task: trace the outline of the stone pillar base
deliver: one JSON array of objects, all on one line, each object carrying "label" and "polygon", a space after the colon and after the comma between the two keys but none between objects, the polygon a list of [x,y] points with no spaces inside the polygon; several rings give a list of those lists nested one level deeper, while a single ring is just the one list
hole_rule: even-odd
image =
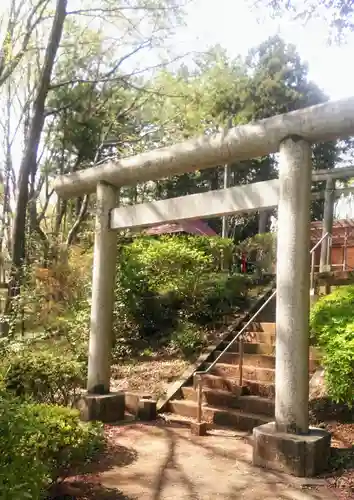
[{"label": "stone pillar base", "polygon": [[330,434],[321,429],[310,428],[308,435],[299,435],[277,432],[274,422],[266,424],[253,429],[253,463],[254,465],[290,474],[299,477],[313,477],[325,471],[328,465],[331,438]]},{"label": "stone pillar base", "polygon": [[106,423],[111,422],[115,422],[124,420],[125,408],[125,396],[123,392],[115,392],[102,395],[86,393],[77,403],[77,407],[80,412],[80,416],[83,421],[101,421]]},{"label": "stone pillar base", "polygon": [[190,426],[192,434],[198,436],[205,436],[207,433],[207,423],[205,422],[191,422],[191,426]]},{"label": "stone pillar base", "polygon": [[156,401],[149,398],[141,398],[139,401],[139,405],[137,415],[140,420],[145,421],[151,421],[156,420],[157,416],[156,405]]}]

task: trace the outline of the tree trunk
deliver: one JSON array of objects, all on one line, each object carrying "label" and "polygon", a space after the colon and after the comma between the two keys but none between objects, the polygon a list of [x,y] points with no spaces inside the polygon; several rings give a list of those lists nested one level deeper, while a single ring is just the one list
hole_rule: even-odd
[{"label": "tree trunk", "polygon": [[82,223],[86,217],[89,200],[89,195],[85,195],[83,199],[78,217],[69,232],[68,235],[66,243],[67,246],[70,246],[74,241],[80,228]]},{"label": "tree trunk", "polygon": [[5,134],[5,139],[4,143],[6,158],[5,156],[4,171],[4,176],[2,180],[3,186],[3,193],[2,214],[0,230],[0,251],[3,259],[6,248],[9,242],[5,242],[7,234],[6,233],[6,228],[10,227],[10,214],[11,212],[10,201],[11,196],[10,191],[11,173],[13,170],[11,144],[11,113],[12,99],[11,86],[9,83],[7,86],[6,113]]},{"label": "tree trunk", "polygon": [[14,294],[19,293],[19,272],[25,257],[25,234],[27,206],[29,197],[28,186],[30,175],[35,175],[37,164],[37,153],[45,118],[45,102],[49,90],[53,66],[62,35],[64,22],[66,15],[67,0],[57,0],[56,9],[52,27],[46,50],[44,62],[38,86],[36,98],[34,102],[32,118],[29,129],[28,137],[23,158],[20,166],[18,184],[18,194],[16,202],[16,210],[14,220],[12,244],[12,262],[14,270],[15,286]]},{"label": "tree trunk", "polygon": [[57,238],[59,235],[61,225],[65,214],[67,209],[67,200],[63,200],[59,197],[57,198],[56,211],[55,224],[54,233]]}]

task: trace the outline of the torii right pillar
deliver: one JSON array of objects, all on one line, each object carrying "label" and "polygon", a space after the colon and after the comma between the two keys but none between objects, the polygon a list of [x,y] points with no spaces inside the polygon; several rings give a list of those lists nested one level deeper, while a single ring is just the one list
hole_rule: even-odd
[{"label": "torii right pillar", "polygon": [[310,259],[309,255],[310,245],[311,156],[311,145],[302,138],[293,136],[284,139],[280,145],[279,178],[280,189],[278,211],[276,334],[275,421],[255,428],[253,432],[254,440],[253,461],[255,465],[289,473],[296,476],[309,477],[316,475],[326,469],[328,463],[330,448],[330,435],[322,429],[309,428],[308,406],[309,390],[309,312],[310,304],[309,287]]}]

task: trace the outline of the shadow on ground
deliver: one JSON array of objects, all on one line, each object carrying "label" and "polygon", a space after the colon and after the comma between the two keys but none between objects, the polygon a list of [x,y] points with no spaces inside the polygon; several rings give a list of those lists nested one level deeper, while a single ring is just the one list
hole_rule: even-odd
[{"label": "shadow on ground", "polygon": [[354,409],[350,408],[346,405],[336,403],[332,401],[326,397],[312,399],[309,404],[310,419],[312,424],[317,425],[323,423],[334,422],[334,421],[340,424],[349,423],[354,423]]},{"label": "shadow on ground", "polygon": [[[231,500],[253,500],[265,497],[269,500],[293,500],[300,497],[304,500],[332,499],[322,491],[305,494],[301,482],[279,473],[266,471],[252,466],[250,462],[250,448],[242,436],[236,436],[233,432],[213,435],[209,438],[196,438],[191,436],[189,431],[174,424],[161,424],[159,425],[144,425],[128,428],[123,440],[130,439],[143,449],[147,444],[146,436],[151,436],[150,442],[158,441],[165,443],[159,453],[151,454],[150,460],[145,457],[140,463],[117,472],[114,476],[110,473],[101,480],[107,486],[120,485],[121,489],[133,498],[144,500],[161,500],[174,498],[178,500],[212,500],[216,499]],[[138,450],[139,460],[143,457]]]},{"label": "shadow on ground", "polygon": [[222,431],[216,432],[210,437],[199,438],[191,435],[190,431],[174,423],[158,422],[151,424],[130,424],[122,427],[116,426],[107,426],[107,432],[111,443],[105,456],[87,468],[84,475],[73,477],[57,489],[51,500],[165,500],[169,499],[184,500],[240,500],[252,500],[263,498],[270,500],[292,500],[300,498],[304,500],[328,500],[333,498],[328,485],[336,492],[340,490],[342,499],[352,498],[351,477],[347,472],[340,474],[333,470],[344,470],[349,461],[354,459],[354,450],[351,442],[343,441],[343,432],[338,437],[333,431],[333,439],[337,439],[341,446],[333,449],[332,458],[333,471],[330,476],[313,482],[289,477],[283,474],[260,469],[251,465],[251,449],[245,437],[232,432]]},{"label": "shadow on ground", "polygon": [[62,483],[50,497],[48,497],[48,500],[137,500],[123,494],[123,493],[115,489],[106,488],[99,484],[89,483],[82,481],[75,481],[68,483]]},{"label": "shadow on ground", "polygon": [[79,472],[75,471],[78,475],[74,477],[72,470],[69,478],[53,485],[46,500],[136,500],[126,496],[121,492],[116,489],[109,489],[102,486],[99,480],[99,474],[103,473],[116,468],[128,466],[138,459],[138,455],[135,449],[123,446],[109,441],[104,452],[99,455],[95,460],[81,468]]}]

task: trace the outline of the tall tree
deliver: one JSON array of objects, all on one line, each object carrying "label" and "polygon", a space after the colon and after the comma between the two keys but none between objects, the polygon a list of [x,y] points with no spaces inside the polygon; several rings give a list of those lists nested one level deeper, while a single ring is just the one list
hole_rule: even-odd
[{"label": "tall tree", "polygon": [[[45,102],[49,91],[52,72],[55,59],[59,46],[63,30],[64,23],[66,15],[67,0],[57,0],[53,22],[46,49],[44,61],[33,106],[33,110],[28,132],[28,137],[19,171],[18,184],[18,190],[13,228],[12,245],[12,262],[17,276],[24,259],[25,255],[26,214],[28,201],[28,187],[30,176],[35,176],[37,167],[37,154],[45,118]],[[18,286],[19,282],[16,278],[17,283],[14,291],[18,294]]]},{"label": "tall tree", "polygon": [[[154,101],[150,118],[166,125],[155,128],[155,139],[159,146],[200,133],[208,134],[225,127],[228,118],[232,118],[233,125],[241,124],[326,101],[327,97],[314,83],[308,80],[308,68],[297,53],[294,46],[286,43],[279,37],[275,35],[250,51],[245,60],[230,60],[218,46],[207,57],[198,58],[194,71],[183,70],[173,74],[165,72],[154,82],[155,88],[159,88],[161,81],[171,97]],[[163,197],[175,196],[222,187],[222,166],[217,166],[211,169],[168,179],[156,183],[156,196]],[[231,184],[240,184],[267,180],[277,176],[277,161],[275,155],[268,156],[231,165]],[[314,149],[314,168],[333,168],[337,155],[337,146],[333,143],[317,145]],[[242,231],[241,238],[257,231],[257,223],[254,217],[249,217],[240,224]],[[314,217],[319,212],[320,207],[315,210]]]},{"label": "tall tree", "polygon": [[[57,234],[63,218],[73,205],[58,199],[55,231],[48,221],[48,215],[53,213],[51,202],[53,192],[49,184],[54,175],[92,166],[106,155],[116,153],[127,154],[136,151],[137,136],[125,117],[132,115],[150,94],[145,93],[146,82],[140,76],[164,66],[173,58],[165,56],[170,30],[180,21],[182,0],[85,0],[75,9],[61,8],[65,3],[52,0],[11,0],[13,9],[9,11],[7,29],[9,33],[4,39],[1,70],[10,83],[12,95],[11,110],[11,134],[17,138],[10,141],[20,167],[13,169],[18,178],[11,201],[15,206],[12,233],[12,259],[15,269],[23,262],[26,248],[26,233],[35,232],[48,250],[50,233]],[[86,198],[76,200],[74,214],[66,235],[69,242],[73,241],[91,202]],[[25,20],[29,16],[31,21],[26,30],[14,23],[15,19]],[[25,31],[28,35],[18,56],[14,49],[22,46],[20,37]],[[0,98],[3,105],[7,102],[5,88],[0,86]],[[6,166],[7,147],[4,141],[1,158]],[[152,56],[147,64],[144,55],[148,50]],[[107,145],[112,135],[121,139]],[[22,139],[17,136],[20,130],[25,131]],[[61,20],[57,14],[66,10]],[[22,148],[22,160],[17,159]],[[159,58],[163,52],[165,59]],[[36,10],[30,10],[35,4]]]}]

